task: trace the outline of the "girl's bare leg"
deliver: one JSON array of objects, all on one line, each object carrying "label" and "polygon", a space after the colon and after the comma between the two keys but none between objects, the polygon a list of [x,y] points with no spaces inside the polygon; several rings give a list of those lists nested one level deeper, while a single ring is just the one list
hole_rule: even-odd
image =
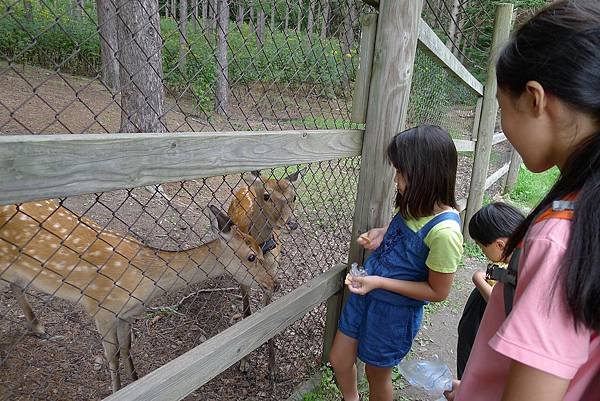
[{"label": "girl's bare leg", "polygon": [[359,401],[359,395],[357,387],[357,374],[355,360],[356,362],[357,349],[358,341],[346,335],[339,331],[337,331],[329,357],[329,360],[333,368],[338,386],[345,401]]},{"label": "girl's bare leg", "polygon": [[369,401],[393,401],[393,389],[391,377],[392,368],[381,368],[366,364],[365,369],[366,374],[369,384]]}]

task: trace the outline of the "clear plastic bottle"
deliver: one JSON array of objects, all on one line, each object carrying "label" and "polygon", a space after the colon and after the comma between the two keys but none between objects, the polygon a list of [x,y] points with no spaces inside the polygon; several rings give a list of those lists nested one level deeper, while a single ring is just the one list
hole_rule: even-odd
[{"label": "clear plastic bottle", "polygon": [[[358,263],[354,262],[351,266],[350,271],[350,275],[353,277],[362,277],[367,276],[367,272],[363,266],[359,266]],[[361,286],[360,284],[352,282],[352,287],[355,288],[360,288]]]},{"label": "clear plastic bottle", "polygon": [[398,366],[399,371],[402,375],[411,385],[420,387],[432,395],[441,397],[437,401],[446,401],[443,395],[444,391],[448,391],[452,389],[452,374],[447,365],[440,362],[435,355],[433,360],[402,360]]}]

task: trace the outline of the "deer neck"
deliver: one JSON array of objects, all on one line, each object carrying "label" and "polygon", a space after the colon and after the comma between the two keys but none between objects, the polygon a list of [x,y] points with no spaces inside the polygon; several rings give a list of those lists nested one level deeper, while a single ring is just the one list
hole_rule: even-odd
[{"label": "deer neck", "polygon": [[257,242],[257,243],[262,244],[268,241],[273,236],[273,232],[275,227],[275,222],[271,221],[265,213],[261,211],[260,205],[255,204],[253,208],[250,217],[251,222],[250,226],[249,233]]},{"label": "deer neck", "polygon": [[168,251],[160,251],[148,248],[150,253],[146,256],[149,260],[148,267],[144,274],[153,281],[155,286],[159,290],[157,293],[177,290],[193,284],[199,283],[209,279],[224,275],[226,271],[222,262],[225,258],[229,259],[231,256],[225,246],[222,245],[220,240],[216,239],[208,243],[188,250],[174,252]]}]

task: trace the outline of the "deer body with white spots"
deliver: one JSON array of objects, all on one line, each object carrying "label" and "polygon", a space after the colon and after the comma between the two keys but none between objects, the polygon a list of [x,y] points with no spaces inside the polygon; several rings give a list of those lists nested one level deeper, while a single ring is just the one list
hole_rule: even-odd
[{"label": "deer body with white spots", "polygon": [[46,335],[44,327],[37,319],[25,297],[25,291],[30,288],[80,305],[94,318],[110,369],[112,389],[116,392],[121,386],[119,372],[119,357],[123,358],[126,368],[133,379],[138,379],[130,354],[132,321],[146,308],[151,300],[168,291],[172,291],[222,275],[229,275],[244,286],[261,286],[270,292],[276,285],[275,277],[266,267],[262,252],[254,239],[237,228],[226,215],[213,206],[209,208],[213,216],[210,222],[218,238],[200,246],[180,252],[160,251],[142,244],[134,238],[104,229],[89,219],[78,216],[54,201],[40,201],[18,205],[0,206],[0,283],[9,284],[19,303],[33,333],[42,336]]},{"label": "deer body with white spots", "polygon": [[[280,261],[281,248],[280,231],[287,225],[292,231],[299,226],[292,218],[296,200],[296,194],[293,184],[305,170],[301,170],[279,180],[261,177],[259,171],[253,171],[254,180],[251,184],[240,189],[235,194],[227,213],[233,222],[242,231],[252,236],[259,245],[264,254],[266,268],[272,276],[276,277]],[[249,286],[241,285],[244,316],[249,317],[251,313],[249,294]],[[272,381],[274,378],[275,352],[273,339],[268,341],[269,358],[269,370]],[[272,296],[272,291],[268,290],[264,292],[263,305],[269,304]],[[240,370],[248,371],[247,361],[244,357],[240,363]]]}]

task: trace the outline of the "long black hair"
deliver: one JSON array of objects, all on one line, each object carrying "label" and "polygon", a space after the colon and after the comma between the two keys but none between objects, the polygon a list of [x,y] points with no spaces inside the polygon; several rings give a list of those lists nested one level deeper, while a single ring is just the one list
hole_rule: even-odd
[{"label": "long black hair", "polygon": [[402,174],[406,182],[407,186],[403,194],[397,191],[395,206],[399,209],[399,213],[406,219],[411,218],[418,218],[432,215],[437,205],[447,205],[457,209],[455,194],[455,187],[457,167],[457,152],[453,141],[449,134],[438,126],[428,125],[423,125],[408,129],[396,135],[388,146],[387,151],[388,158],[397,171]]},{"label": "long black hair", "polygon": [[500,202],[495,202],[485,206],[475,213],[469,222],[468,228],[470,237],[475,241],[485,246],[489,245],[499,238],[510,238],[525,218],[524,214],[517,208],[511,205]]},{"label": "long black hair", "polygon": [[[500,55],[497,64],[498,87],[516,96],[522,93],[528,81],[537,81],[543,86],[544,90],[566,103],[573,109],[587,114],[600,123],[600,2],[596,0],[568,0],[555,2],[541,11],[519,29]],[[596,331],[600,331],[600,308],[598,302],[600,298],[600,208],[598,204],[600,197],[600,131],[579,144],[563,166],[558,180],[546,196],[519,227],[509,241],[504,254],[510,254],[525,236],[528,228],[540,212],[551,206],[552,201],[573,193],[578,194],[567,253],[561,267],[558,285],[564,285],[567,304],[577,328],[580,324]]]}]

